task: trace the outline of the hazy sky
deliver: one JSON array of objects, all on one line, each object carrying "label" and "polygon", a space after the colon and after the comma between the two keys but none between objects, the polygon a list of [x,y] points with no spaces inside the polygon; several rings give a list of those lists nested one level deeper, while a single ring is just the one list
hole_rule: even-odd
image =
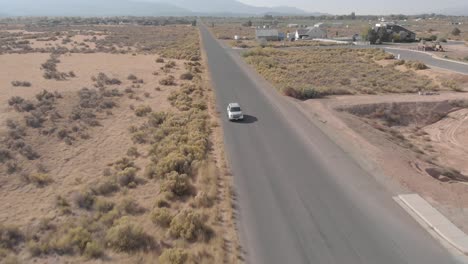
[{"label": "hazy sky", "polygon": [[308,0],[238,0],[248,4],[263,6],[272,6],[285,5],[298,7],[311,12],[322,12],[334,14],[346,14],[354,11],[358,14],[388,14],[393,13],[414,14],[426,12],[440,11],[449,8],[454,8],[468,5],[467,0],[444,0],[440,1],[434,0],[396,0],[390,1],[368,0],[328,0],[322,1],[318,0],[314,1]]}]

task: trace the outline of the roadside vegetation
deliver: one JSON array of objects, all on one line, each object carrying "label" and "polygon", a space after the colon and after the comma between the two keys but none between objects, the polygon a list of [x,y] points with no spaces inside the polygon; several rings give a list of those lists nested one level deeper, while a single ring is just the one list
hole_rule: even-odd
[{"label": "roadside vegetation", "polygon": [[[8,201],[4,202],[2,224],[0,228],[0,262],[11,263],[54,261],[67,262],[192,263],[230,263],[237,259],[238,251],[233,221],[229,180],[225,178],[225,166],[219,158],[220,146],[215,144],[213,130],[216,126],[211,91],[207,86],[204,66],[202,62],[197,28],[184,24],[160,26],[102,26],[81,24],[71,27],[63,24],[51,26],[51,20],[45,19],[37,25],[13,25],[25,31],[0,31],[0,55],[17,56],[24,54],[49,53],[35,68],[41,80],[60,85],[48,90],[37,90],[35,81],[11,81],[11,95],[4,103],[0,145],[0,171],[2,175],[2,194],[15,200],[14,207],[7,207]],[[62,70],[62,63],[72,56],[94,56],[94,53],[113,53],[112,57],[134,58],[149,57],[150,65],[129,65],[126,73],[104,69],[93,72]],[[79,38],[87,38],[86,45],[80,45]],[[62,44],[47,45],[58,41]],[[37,47],[39,41],[45,47]]]},{"label": "roadside vegetation", "polygon": [[[360,94],[405,93],[423,91],[433,91],[441,89],[428,78],[423,76],[418,76],[412,71],[403,72],[396,69],[394,65],[381,66],[375,61],[388,60],[393,60],[394,56],[379,49],[357,49],[335,48],[280,50],[266,48],[264,49],[253,49],[243,53],[243,57],[262,75],[271,82],[284,94],[299,99],[306,99],[323,97],[329,95]],[[412,68],[424,67],[416,63]]]}]

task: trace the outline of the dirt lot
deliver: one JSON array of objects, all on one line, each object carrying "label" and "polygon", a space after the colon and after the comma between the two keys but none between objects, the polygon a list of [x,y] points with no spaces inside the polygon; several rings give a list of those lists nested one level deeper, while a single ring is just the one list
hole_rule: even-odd
[{"label": "dirt lot", "polygon": [[467,123],[468,116],[467,105],[468,95],[457,93],[442,93],[438,95],[429,96],[409,95],[383,95],[337,96],[326,99],[308,100],[300,103],[302,109],[338,142],[346,150],[358,160],[362,166],[373,172],[377,179],[391,189],[395,194],[412,192],[419,193],[458,226],[468,233],[468,204],[468,167],[466,162],[467,150],[465,146],[468,134]]},{"label": "dirt lot", "polygon": [[[151,46],[151,38],[160,38],[171,29],[163,27],[119,27],[95,38],[62,28],[36,28],[32,31],[16,30],[0,31],[0,110],[0,196],[3,201],[0,205],[0,262],[38,263],[91,262],[109,261],[113,263],[232,263],[237,261],[238,245],[233,223],[230,183],[224,161],[213,101],[199,47],[197,29],[185,26],[180,26],[179,35]],[[30,36],[39,35],[50,40],[32,40],[27,44],[17,44]],[[180,41],[176,50],[166,45]],[[86,49],[76,49],[83,42],[88,43]],[[139,46],[133,45],[137,40],[127,36],[140,37]],[[69,36],[71,41],[61,42]],[[91,28],[86,32],[96,32]]]}]

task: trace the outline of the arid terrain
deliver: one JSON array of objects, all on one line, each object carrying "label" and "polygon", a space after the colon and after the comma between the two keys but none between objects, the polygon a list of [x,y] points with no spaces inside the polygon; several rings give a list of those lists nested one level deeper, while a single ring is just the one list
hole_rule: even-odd
[{"label": "arid terrain", "polygon": [[212,95],[199,42],[198,29],[187,23],[162,26],[123,25],[119,26],[55,25],[44,19],[41,23],[7,24],[0,27],[0,90],[1,113],[0,168],[2,176],[0,180],[0,261],[11,263],[75,263],[104,261],[114,263],[212,263],[233,262],[237,259],[238,245],[233,223],[230,180],[224,158]]},{"label": "arid terrain", "polygon": [[467,151],[466,147],[468,132],[468,97],[464,92],[468,90],[468,76],[437,69],[428,69],[425,65],[418,62],[395,60],[391,55],[379,50],[313,49],[276,50],[265,48],[242,52],[246,62],[284,94],[304,101],[295,100],[304,113],[324,130],[352,156],[373,173],[382,182],[396,193],[413,192],[420,194],[446,215],[467,233],[468,228],[466,224],[468,203],[468,169],[466,161]]}]

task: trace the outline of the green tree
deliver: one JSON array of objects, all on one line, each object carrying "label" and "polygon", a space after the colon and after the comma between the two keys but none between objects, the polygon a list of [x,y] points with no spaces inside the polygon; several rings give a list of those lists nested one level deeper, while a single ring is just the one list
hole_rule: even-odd
[{"label": "green tree", "polygon": [[459,36],[461,32],[459,28],[455,27],[452,31],[452,35],[457,36]]},{"label": "green tree", "polygon": [[390,41],[390,35],[385,27],[379,27],[377,31],[377,36],[378,38],[377,43],[380,42],[386,42]]},{"label": "green tree", "polygon": [[350,16],[351,20],[355,20],[356,18],[355,12],[352,12]]},{"label": "green tree", "polygon": [[376,31],[372,28],[370,27],[368,28],[362,32],[362,39],[370,42],[370,44],[375,44],[377,40],[378,37]]}]

